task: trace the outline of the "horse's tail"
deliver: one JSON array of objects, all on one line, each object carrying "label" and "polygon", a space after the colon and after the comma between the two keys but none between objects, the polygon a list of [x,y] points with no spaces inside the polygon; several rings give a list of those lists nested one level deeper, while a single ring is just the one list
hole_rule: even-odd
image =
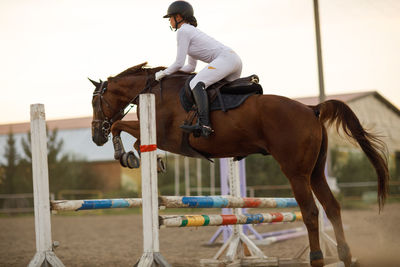
[{"label": "horse's tail", "polygon": [[336,123],[336,129],[339,133],[340,126],[346,135],[352,139],[356,140],[359,145],[366,155],[374,167],[378,177],[378,195],[379,211],[383,208],[388,192],[388,186],[389,174],[386,155],[387,153],[387,148],[384,142],[380,140],[377,136],[366,131],[359,122],[359,120],[349,106],[342,102],[337,100],[328,100],[316,106],[312,106],[312,108],[317,115],[319,115],[319,120],[323,123],[327,123],[329,126]]}]

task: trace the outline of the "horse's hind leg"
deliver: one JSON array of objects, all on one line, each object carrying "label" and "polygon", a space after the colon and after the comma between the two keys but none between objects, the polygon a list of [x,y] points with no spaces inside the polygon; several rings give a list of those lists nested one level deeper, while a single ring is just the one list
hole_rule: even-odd
[{"label": "horse's hind leg", "polygon": [[319,239],[318,213],[318,209],[315,203],[312,193],[310,185],[310,181],[308,176],[288,176],[290,181],[295,198],[300,208],[303,217],[303,221],[306,226],[308,233],[310,248],[310,260],[311,266],[316,267],[320,267],[324,265],[323,256],[320,248]]},{"label": "horse's hind leg", "polygon": [[340,206],[338,202],[333,195],[326,180],[324,172],[325,168],[327,145],[326,131],[324,127],[323,132],[323,139],[320,153],[318,159],[311,176],[311,186],[314,193],[324,209],[326,213],[328,218],[331,222],[334,230],[337,243],[337,247],[339,259],[344,262],[346,267],[351,266],[351,258],[352,258],[350,250],[345,239],[341,216],[340,210]]},{"label": "horse's hind leg", "polygon": [[303,221],[307,229],[310,248],[310,260],[311,266],[316,267],[323,266],[324,262],[319,241],[319,235],[318,210],[312,192],[310,179],[321,148],[321,135],[319,123],[316,119],[315,121],[310,121],[307,127],[298,128],[295,136],[294,133],[290,140],[283,138],[276,140],[274,146],[270,146],[270,152],[279,163],[283,172],[289,180],[296,200],[300,208],[303,217]]},{"label": "horse's hind leg", "polygon": [[351,255],[349,247],[345,239],[341,216],[340,211],[340,205],[334,197],[326,181],[325,176],[322,170],[322,174],[313,173],[311,180],[312,187],[313,191],[326,212],[328,218],[332,224],[334,230],[337,243],[337,247],[339,259],[344,262],[346,267],[350,266],[351,262]]}]

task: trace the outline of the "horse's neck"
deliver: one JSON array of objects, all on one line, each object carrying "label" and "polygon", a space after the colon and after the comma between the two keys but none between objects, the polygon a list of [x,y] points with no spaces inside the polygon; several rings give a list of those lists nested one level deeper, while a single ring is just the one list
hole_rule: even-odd
[{"label": "horse's neck", "polygon": [[179,98],[179,94],[180,90],[184,87],[186,81],[190,76],[189,74],[179,73],[180,74],[170,76],[170,77],[165,78],[151,90],[155,93],[156,93],[156,97],[168,97]]}]

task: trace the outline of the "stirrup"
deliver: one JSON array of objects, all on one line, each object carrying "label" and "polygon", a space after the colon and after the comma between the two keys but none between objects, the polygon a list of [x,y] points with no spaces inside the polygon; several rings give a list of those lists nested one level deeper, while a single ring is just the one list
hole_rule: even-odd
[{"label": "stirrup", "polygon": [[185,132],[189,133],[193,133],[194,137],[198,137],[202,136],[207,137],[212,133],[215,131],[209,126],[205,125],[201,125],[198,123],[194,125],[181,125],[180,128]]},{"label": "stirrup", "polygon": [[210,134],[214,132],[214,130],[209,126],[205,125],[201,125],[201,136],[203,136],[207,138],[207,136],[208,138]]},{"label": "stirrup", "polygon": [[183,131],[188,133],[192,133],[196,131],[201,131],[202,129],[202,127],[198,124],[192,125],[188,125],[184,124],[179,127],[183,130]]}]

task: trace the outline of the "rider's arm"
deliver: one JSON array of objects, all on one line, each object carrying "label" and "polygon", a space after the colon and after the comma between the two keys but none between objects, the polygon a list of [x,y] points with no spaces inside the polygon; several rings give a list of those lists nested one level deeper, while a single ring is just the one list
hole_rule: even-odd
[{"label": "rider's arm", "polygon": [[167,76],[179,70],[183,67],[185,63],[188,50],[190,41],[190,37],[188,33],[187,32],[183,30],[179,30],[177,33],[177,54],[175,62],[166,69],[165,68],[164,72]]},{"label": "rider's arm", "polygon": [[188,64],[187,64],[180,69],[180,71],[186,72],[189,73],[194,72],[195,69],[197,64],[197,60],[190,56],[188,58]]}]

